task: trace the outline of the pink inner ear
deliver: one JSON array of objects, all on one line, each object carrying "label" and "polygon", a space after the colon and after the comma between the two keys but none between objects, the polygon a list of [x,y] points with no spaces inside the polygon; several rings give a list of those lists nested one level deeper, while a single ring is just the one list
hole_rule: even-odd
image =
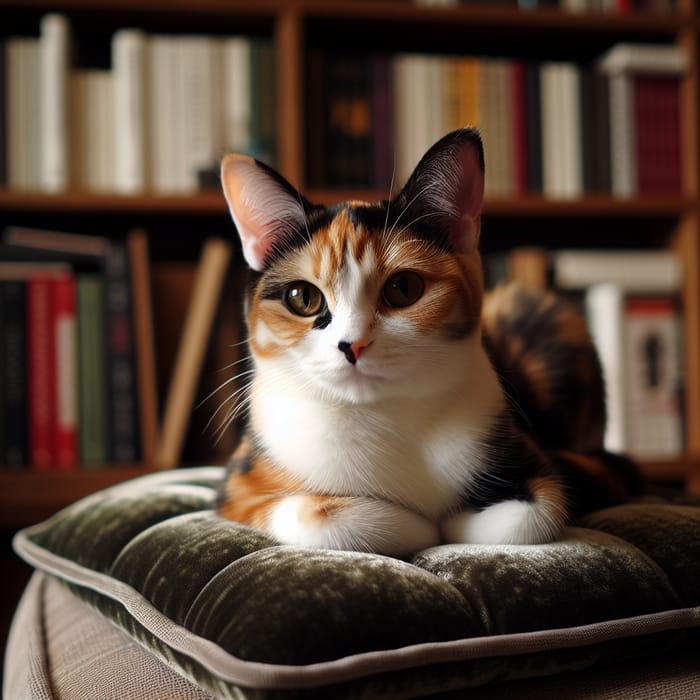
[{"label": "pink inner ear", "polygon": [[484,192],[484,172],[481,166],[476,148],[471,144],[466,144],[460,151],[457,164],[459,169],[459,179],[456,190],[456,207],[461,213],[460,217],[453,223],[450,232],[451,243],[458,252],[469,253],[476,249],[479,239]]},{"label": "pink inner ear", "polygon": [[304,211],[299,202],[249,156],[239,155],[228,155],[222,160],[221,177],[224,194],[241,240],[244,256],[251,268],[261,270],[274,245],[276,239],[289,229],[304,221]]}]

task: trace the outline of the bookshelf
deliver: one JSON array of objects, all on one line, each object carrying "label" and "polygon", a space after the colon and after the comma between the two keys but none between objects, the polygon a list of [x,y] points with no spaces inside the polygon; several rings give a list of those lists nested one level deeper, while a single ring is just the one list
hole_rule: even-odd
[{"label": "bookshelf", "polygon": [[[318,86],[307,80],[307,57],[313,48],[329,49],[360,44],[370,52],[414,51],[441,54],[500,55],[537,60],[589,61],[618,42],[648,42],[682,45],[690,56],[690,68],[681,81],[682,191],[681,195],[625,199],[588,195],[571,200],[553,200],[538,195],[488,199],[485,210],[483,246],[495,251],[521,245],[561,246],[614,240],[627,245],[631,234],[646,247],[671,247],[683,257],[687,272],[682,292],[685,335],[687,450],[680,460],[647,463],[644,468],[655,478],[685,479],[697,491],[700,460],[700,169],[698,158],[698,100],[700,4],[693,0],[678,0],[674,12],[659,14],[633,12],[629,14],[569,13],[550,7],[525,11],[512,6],[470,3],[450,8],[422,7],[403,0],[256,0],[99,0],[0,0],[1,35],[35,34],[42,15],[58,11],[69,17],[81,55],[104,65],[105,43],[117,27],[136,27],[152,33],[244,34],[271,38],[276,50],[277,164],[283,174],[316,201],[331,202],[346,198],[377,199],[388,195],[384,190],[307,187],[307,107]],[[211,234],[233,233],[223,198],[216,190],[192,194],[161,194],[152,192],[124,195],[69,190],[51,194],[0,188],[0,228],[13,224],[114,235],[136,227],[146,229],[154,242],[154,255],[173,240],[186,249]],[[87,493],[157,467],[144,463],[64,473],[12,472],[0,469],[0,521],[5,528],[33,522]]]}]

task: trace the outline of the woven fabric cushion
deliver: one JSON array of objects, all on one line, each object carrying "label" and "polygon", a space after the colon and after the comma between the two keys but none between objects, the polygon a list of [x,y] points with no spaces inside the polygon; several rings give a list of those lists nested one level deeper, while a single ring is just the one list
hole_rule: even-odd
[{"label": "woven fabric cushion", "polygon": [[309,549],[281,545],[261,533],[217,517],[213,509],[224,470],[213,466],[147,475],[92,495],[16,536],[15,549],[27,562],[59,579],[175,670],[219,697],[280,698],[413,697],[502,680],[539,676],[668,651],[697,643],[700,629],[700,506],[642,502],[589,514],[559,542],[538,546],[443,545],[419,552],[406,561],[377,555]]}]

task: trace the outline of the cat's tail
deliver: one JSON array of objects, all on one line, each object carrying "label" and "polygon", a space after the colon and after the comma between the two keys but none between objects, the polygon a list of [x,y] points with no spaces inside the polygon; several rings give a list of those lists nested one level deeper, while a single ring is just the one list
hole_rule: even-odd
[{"label": "cat's tail", "polygon": [[612,453],[602,449],[594,452],[579,452],[564,450],[551,450],[546,452],[552,467],[558,475],[565,487],[570,515],[574,518],[589,512],[625,502],[634,497],[642,495],[646,489],[645,483],[638,466],[633,460],[623,455]]}]

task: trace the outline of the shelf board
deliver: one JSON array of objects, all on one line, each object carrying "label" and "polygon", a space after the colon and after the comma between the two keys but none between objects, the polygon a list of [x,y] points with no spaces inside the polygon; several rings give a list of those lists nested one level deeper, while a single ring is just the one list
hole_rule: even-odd
[{"label": "shelf board", "polygon": [[[99,194],[77,191],[54,194],[6,190],[0,190],[0,212],[24,212],[28,211],[63,214],[82,213],[124,213],[158,215],[184,214],[188,215],[227,216],[228,212],[223,194],[215,191],[186,195],[167,195],[146,193],[137,195]],[[601,196],[586,196],[579,199],[564,200],[533,196],[487,199],[484,212],[486,216],[549,217],[674,217],[682,215],[697,205],[695,199],[682,197],[652,197],[628,200]],[[349,189],[315,188],[304,191],[311,201],[327,204],[348,200],[373,202],[388,198],[388,191],[379,189]]]},{"label": "shelf board", "polygon": [[30,470],[14,471],[0,469],[0,527],[4,529],[20,527],[42,520],[69,504],[94,492],[120,482],[146,474],[150,469],[136,465],[116,466],[71,472],[52,471],[42,472]]}]

